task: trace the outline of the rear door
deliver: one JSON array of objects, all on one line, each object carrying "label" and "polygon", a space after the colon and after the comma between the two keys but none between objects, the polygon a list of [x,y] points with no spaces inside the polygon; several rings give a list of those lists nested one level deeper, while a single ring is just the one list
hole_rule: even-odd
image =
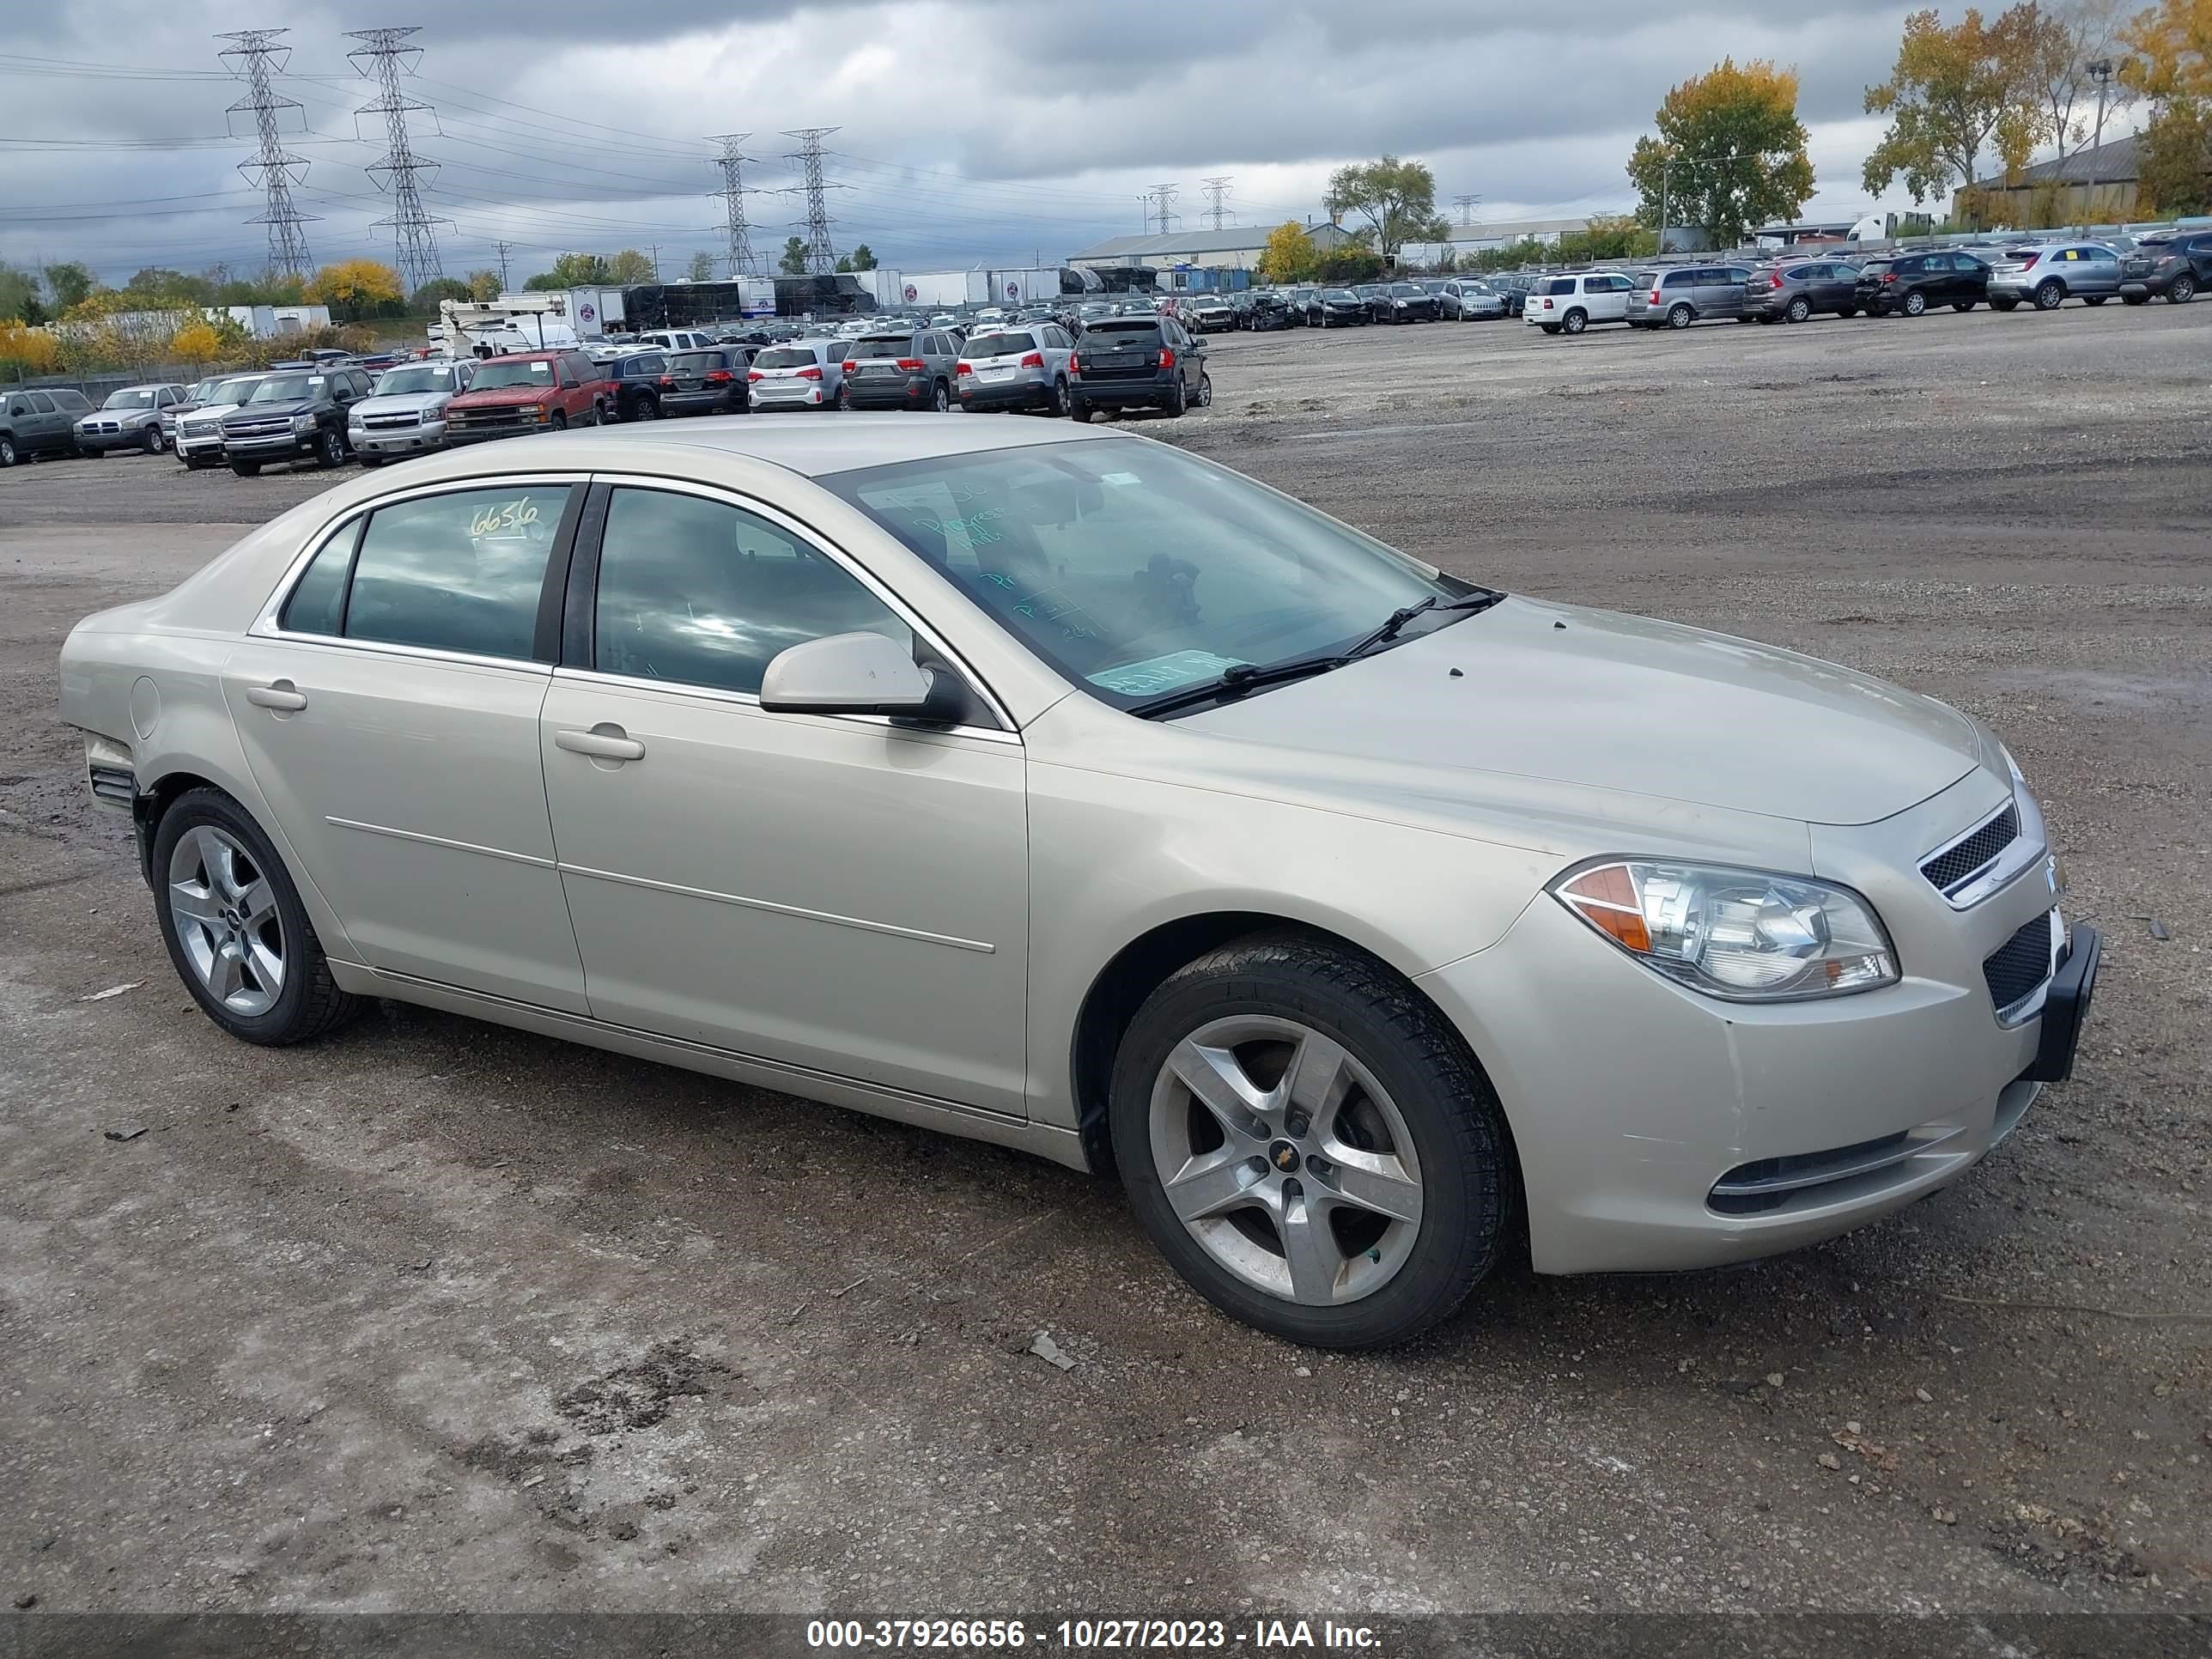
[{"label": "rear door", "polygon": [[1720,270],[1721,284],[1717,297],[1717,307],[1712,314],[1732,319],[1741,318],[1746,313],[1747,286],[1752,277],[1748,267],[1729,266]]},{"label": "rear door", "polygon": [[33,441],[38,450],[43,452],[70,449],[74,445],[71,416],[60,408],[54,398],[45,392],[33,392],[27,394],[31,410]]}]

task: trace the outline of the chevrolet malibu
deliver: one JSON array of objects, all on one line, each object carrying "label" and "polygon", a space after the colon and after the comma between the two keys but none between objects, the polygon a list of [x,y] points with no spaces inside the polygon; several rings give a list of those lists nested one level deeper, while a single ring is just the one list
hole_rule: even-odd
[{"label": "chevrolet malibu", "polygon": [[1443,573],[1207,460],[1132,435],[927,416],[590,431],[441,455],[337,487],[258,529],[167,596],[86,618],[63,651],[62,714],[82,732],[94,800],[132,817],[158,927],[186,990],[225,1031],[264,1045],[316,1038],[374,996],[423,1004],[1117,1172],[1139,1222],[1177,1273],[1227,1313],[1295,1341],[1347,1348],[1404,1340],[1460,1305],[1510,1245],[1547,1273],[1676,1269],[1730,1262],[1829,1237],[1920,1199],[1966,1172],[2069,1071],[2100,953],[2094,931],[2061,921],[2058,876],[2034,798],[1995,734],[1951,708],[1832,664],[1692,629],[1504,594]]}]

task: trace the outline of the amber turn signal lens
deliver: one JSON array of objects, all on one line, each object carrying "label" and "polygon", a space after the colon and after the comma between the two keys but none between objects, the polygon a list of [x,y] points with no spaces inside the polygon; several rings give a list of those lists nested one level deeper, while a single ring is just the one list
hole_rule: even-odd
[{"label": "amber turn signal lens", "polygon": [[1607,865],[1583,873],[1559,890],[1562,896],[1589,922],[1633,952],[1650,954],[1652,944],[1629,872],[1620,865]]}]

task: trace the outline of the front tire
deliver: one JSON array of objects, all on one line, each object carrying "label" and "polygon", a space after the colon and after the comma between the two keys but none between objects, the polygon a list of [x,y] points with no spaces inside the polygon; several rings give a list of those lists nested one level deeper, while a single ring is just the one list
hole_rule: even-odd
[{"label": "front tire", "polygon": [[1953,307],[1955,312],[1962,314],[1972,311],[1978,302],[1972,300],[1966,300],[1954,302]]},{"label": "front tire", "polygon": [[[2109,296],[2102,295],[2089,295],[2084,297],[2084,303],[2091,307],[2101,307]],[[1961,309],[1966,308],[1962,306]]]},{"label": "front tire", "polygon": [[252,477],[259,475],[263,465],[258,461],[240,460],[230,462],[230,467],[235,475],[241,477]]},{"label": "front tire", "polygon": [[343,464],[346,455],[343,436],[326,427],[318,434],[314,458],[317,467],[326,470],[335,468]]},{"label": "front tire", "polygon": [[187,990],[213,1021],[234,1037],[258,1045],[283,1046],[305,1042],[332,1030],[358,1011],[359,1000],[337,988],[292,879],[267,836],[239,804],[218,789],[203,787],[186,792],[164,814],[155,833],[152,863],[157,920],[166,947]]},{"label": "front tire", "polygon": [[1138,1010],[1117,1054],[1109,1108],[1113,1141],[1133,1210],[1170,1266],[1197,1291],[1229,1315],[1290,1341],[1334,1348],[1374,1348],[1406,1341],[1453,1313],[1495,1263],[1510,1224],[1513,1188],[1509,1139],[1496,1097],[1458,1033],[1398,975],[1350,947],[1288,933],[1255,934],[1222,947],[1173,974]]},{"label": "front tire", "polygon": [[549,425],[551,430],[557,431],[566,430],[568,422],[565,411],[556,409],[552,411]]},{"label": "front tire", "polygon": [[165,447],[162,433],[156,426],[147,428],[142,441],[144,453],[150,456],[162,453]]}]

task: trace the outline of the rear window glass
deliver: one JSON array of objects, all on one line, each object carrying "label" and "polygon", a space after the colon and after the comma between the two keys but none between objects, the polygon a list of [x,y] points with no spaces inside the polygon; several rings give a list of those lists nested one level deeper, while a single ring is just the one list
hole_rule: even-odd
[{"label": "rear window glass", "polygon": [[815,364],[818,361],[812,349],[796,347],[771,347],[760,352],[754,361],[754,367],[761,368],[787,368],[805,367]]},{"label": "rear window glass", "polygon": [[964,355],[971,358],[988,358],[1024,354],[1036,348],[1034,340],[1026,333],[985,332],[971,337],[967,343]]},{"label": "rear window glass", "polygon": [[1152,319],[1105,319],[1093,325],[1088,332],[1098,336],[1121,336],[1132,338],[1158,338],[1161,331],[1158,321]]},{"label": "rear window glass", "polygon": [[1862,274],[1880,274],[1887,272],[1892,269],[1891,262],[1884,260],[1876,260],[1869,262],[1862,268]]},{"label": "rear window glass", "polygon": [[1576,290],[1576,279],[1571,277],[1547,278],[1536,284],[1534,291],[1540,295],[1561,295],[1573,294]]},{"label": "rear window glass", "polygon": [[670,361],[671,368],[680,373],[699,373],[726,367],[723,354],[718,351],[692,351],[675,355]]},{"label": "rear window glass", "polygon": [[912,336],[866,337],[853,342],[847,350],[847,356],[856,360],[867,359],[898,359],[915,355],[919,349]]}]

